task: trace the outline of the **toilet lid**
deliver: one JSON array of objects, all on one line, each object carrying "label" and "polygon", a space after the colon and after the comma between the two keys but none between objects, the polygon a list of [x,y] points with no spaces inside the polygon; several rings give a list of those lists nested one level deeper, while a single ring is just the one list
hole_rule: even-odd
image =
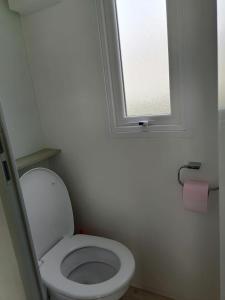
[{"label": "toilet lid", "polygon": [[71,203],[67,189],[61,178],[54,172],[44,168],[36,168],[29,171],[22,176],[20,180],[24,201],[32,236],[37,257],[39,259],[48,251],[60,240],[64,237],[72,235],[74,232],[74,221]]}]

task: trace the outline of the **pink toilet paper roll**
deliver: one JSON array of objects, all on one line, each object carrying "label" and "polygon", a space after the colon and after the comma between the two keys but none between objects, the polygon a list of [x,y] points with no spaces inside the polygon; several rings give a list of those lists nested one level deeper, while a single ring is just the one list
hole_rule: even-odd
[{"label": "pink toilet paper roll", "polygon": [[184,208],[191,211],[201,213],[206,213],[208,208],[208,194],[209,186],[208,182],[200,181],[188,181],[184,183],[183,190],[183,194]]}]

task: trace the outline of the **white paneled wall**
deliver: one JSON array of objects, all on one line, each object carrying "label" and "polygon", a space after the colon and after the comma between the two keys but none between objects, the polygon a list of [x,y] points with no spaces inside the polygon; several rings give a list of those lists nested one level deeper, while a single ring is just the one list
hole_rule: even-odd
[{"label": "white paneled wall", "polygon": [[[137,268],[134,284],[141,287],[183,300],[217,300],[219,287],[218,230],[218,195],[214,192],[210,197],[208,214],[203,216],[183,210],[181,189],[177,182],[177,170],[180,165],[192,160],[201,161],[204,165],[198,176],[216,185],[218,179],[217,168],[217,83],[216,40],[216,4],[214,0],[173,0],[185,14],[180,16],[180,21],[185,29],[182,36],[184,66],[181,73],[183,79],[182,98],[190,103],[191,110],[186,112],[192,119],[193,132],[190,137],[177,138],[173,137],[143,138],[113,138],[109,135],[105,89],[102,69],[95,0],[67,0],[47,10],[23,18],[23,24],[35,90],[46,142],[51,146],[62,149],[62,154],[53,166],[64,179],[69,188],[76,216],[82,226],[90,232],[119,240],[131,248],[136,258]],[[192,177],[197,173],[191,172]]]},{"label": "white paneled wall", "polygon": [[1,43],[0,52],[0,100],[2,104],[5,115],[6,122],[13,148],[16,157],[22,156],[39,149],[43,146],[43,140],[39,116],[35,102],[31,78],[29,72],[29,68],[26,55],[26,52],[21,25],[19,16],[8,9],[8,2],[5,0],[0,0],[0,39]]},{"label": "white paneled wall", "polygon": [[[26,52],[21,25],[20,19],[18,15],[9,11],[7,0],[0,0],[0,67],[0,99],[5,115],[6,122],[14,152],[17,157],[27,154],[40,148],[43,144],[43,138],[41,130],[41,126],[36,104],[35,105],[32,81],[29,72],[29,67],[27,61]],[[16,258],[4,212],[1,199],[0,200],[0,300],[14,300],[12,299],[22,300],[26,299],[25,293],[18,267]]]}]

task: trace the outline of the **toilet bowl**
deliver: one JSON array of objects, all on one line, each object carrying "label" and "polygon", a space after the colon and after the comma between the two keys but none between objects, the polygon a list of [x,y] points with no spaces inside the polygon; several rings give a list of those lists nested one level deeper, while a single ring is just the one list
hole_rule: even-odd
[{"label": "toilet bowl", "polygon": [[100,237],[80,234],[74,234],[74,219],[69,195],[66,187],[62,180],[56,173],[44,168],[36,168],[29,171],[22,176],[20,181],[29,223],[34,244],[35,251],[38,261],[41,277],[48,291],[51,300],[96,299],[118,300],[125,293],[128,288],[135,269],[135,262],[132,254],[129,249],[120,243],[113,240]]}]

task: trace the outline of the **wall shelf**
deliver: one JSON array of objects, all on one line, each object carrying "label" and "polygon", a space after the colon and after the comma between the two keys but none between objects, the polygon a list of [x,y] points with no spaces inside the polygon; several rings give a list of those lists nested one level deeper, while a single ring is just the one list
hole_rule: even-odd
[{"label": "wall shelf", "polygon": [[37,12],[43,9],[47,8],[60,2],[62,1],[60,0],[8,0],[9,4],[9,8],[14,11],[23,15],[25,15]]},{"label": "wall shelf", "polygon": [[21,169],[27,168],[39,163],[56,156],[57,155],[62,151],[59,149],[46,148],[39,151],[33,153],[29,155],[27,155],[17,159],[16,162],[16,163],[18,170],[23,170]]}]

